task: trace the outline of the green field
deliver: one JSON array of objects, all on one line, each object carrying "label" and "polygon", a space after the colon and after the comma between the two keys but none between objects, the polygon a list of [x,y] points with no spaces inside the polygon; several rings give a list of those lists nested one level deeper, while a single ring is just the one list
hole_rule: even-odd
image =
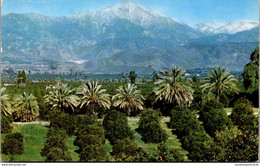
[{"label": "green field", "polygon": [[[13,155],[15,156],[1,154],[2,161],[11,161],[9,160],[21,162],[24,161],[28,162],[29,161],[45,161],[45,157],[42,157],[40,154],[41,150],[43,147],[46,140],[46,135],[48,131],[48,127],[45,127],[38,124],[28,124],[24,125],[15,125],[13,131],[14,132],[20,132],[23,134],[24,138],[24,153],[21,155]],[[162,121],[162,126],[167,132],[169,136],[167,143],[168,146],[171,147],[181,146],[181,144],[174,134],[173,136],[171,132],[171,131],[167,126],[166,122],[168,122],[170,118],[163,118]],[[72,160],[73,161],[79,161],[79,154],[74,151],[79,149],[79,147],[73,145],[74,139],[75,141],[76,136],[73,136],[68,138],[66,144],[69,150]],[[151,153],[155,151],[157,144],[151,144],[153,143],[145,144],[141,139],[141,135],[135,132],[135,140],[136,144]],[[134,129],[138,127],[138,118],[129,118],[129,124],[132,129]],[[108,158],[111,159],[111,156],[109,152],[113,151],[112,150],[112,146],[107,139],[105,144],[104,147],[107,152]],[[6,134],[2,134],[1,138],[3,142],[3,139]],[[184,153],[187,154],[186,150]]]}]

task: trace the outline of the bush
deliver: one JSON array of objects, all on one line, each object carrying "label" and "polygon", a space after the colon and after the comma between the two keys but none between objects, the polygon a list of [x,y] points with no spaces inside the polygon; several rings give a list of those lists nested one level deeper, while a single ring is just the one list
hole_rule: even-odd
[{"label": "bush", "polygon": [[230,117],[235,125],[236,125],[243,131],[247,131],[252,129],[256,127],[258,127],[257,120],[258,119],[254,116],[251,102],[245,98],[240,98],[234,103],[234,107],[232,112],[230,116]]},{"label": "bush", "polygon": [[22,154],[24,150],[23,143],[23,137],[21,133],[16,132],[14,133],[10,133],[5,136],[4,141],[2,145],[2,153],[6,154],[7,155],[11,154],[12,155],[20,155]]},{"label": "bush", "polygon": [[80,154],[80,161],[106,161],[106,153],[102,145],[91,144],[89,145],[85,145]]},{"label": "bush", "polygon": [[76,115],[74,118],[74,130],[76,135],[77,133],[77,132],[84,128],[88,125],[95,124],[93,123],[97,122],[97,118],[96,116],[92,116],[88,115],[84,114],[86,115]]},{"label": "bush", "polygon": [[205,130],[209,135],[214,137],[216,131],[220,131],[222,130],[232,122],[228,117],[226,112],[225,112],[223,104],[222,104],[216,100],[212,100],[204,105],[202,108],[202,109],[199,114],[200,114],[199,121],[200,119],[203,123],[203,124]]},{"label": "bush", "polygon": [[143,151],[143,149],[134,144],[129,138],[125,138],[127,139],[117,140],[113,146],[113,150],[112,150],[111,154],[115,159],[117,161],[127,161],[136,162],[145,161],[147,157],[147,155],[145,151]]},{"label": "bush", "polygon": [[176,106],[172,111],[172,113],[170,121],[169,126],[175,130],[174,132],[181,138],[182,137],[187,135],[192,131],[197,130],[201,130],[201,128],[199,120],[197,119],[197,115],[193,112],[187,107],[183,106]]},{"label": "bush", "polygon": [[133,139],[133,132],[130,128],[125,114],[117,111],[113,110],[106,115],[103,121],[103,125],[105,130],[105,137],[109,140],[112,145],[119,139],[123,139],[128,138]]},{"label": "bush", "polygon": [[46,156],[46,161],[67,161],[71,160],[71,159],[68,153],[68,149],[66,145],[66,142],[67,134],[65,130],[54,128],[50,128],[47,135],[47,139],[41,152],[42,157],[43,156]]},{"label": "bush", "polygon": [[73,135],[74,133],[75,128],[74,125],[74,117],[66,113],[55,113],[50,116],[50,127],[56,128],[59,129],[64,130],[68,133],[66,134]]},{"label": "bush", "polygon": [[13,117],[7,116],[6,116],[2,114],[1,117],[1,133],[8,133],[12,131],[13,127],[12,125],[11,125],[13,121],[12,118]]},{"label": "bush", "polygon": [[185,155],[182,149],[183,148],[171,148],[171,149],[167,147],[165,143],[160,143],[157,147],[157,149],[155,153],[154,153],[150,156],[148,161],[151,162],[181,162],[185,161]]},{"label": "bush", "polygon": [[105,145],[105,138],[104,131],[101,124],[100,124],[96,122],[96,123],[89,125],[85,126],[81,129],[78,130],[76,140],[75,138],[74,145],[79,146],[79,150],[78,151],[80,154],[80,161],[105,161],[106,159],[106,153],[104,148],[103,147],[104,143]]},{"label": "bush", "polygon": [[214,143],[210,136],[203,130],[197,130],[195,131],[191,131],[188,135],[181,138],[183,148],[189,152],[188,157],[190,159],[195,162],[201,162],[201,161],[205,162],[209,161],[213,161],[215,156],[214,148]]},{"label": "bush", "polygon": [[142,140],[147,143],[158,143],[163,142],[167,140],[168,136],[165,130],[162,129],[160,125],[161,115],[162,114],[158,111],[150,110],[142,113],[139,122],[139,127],[135,130],[142,136]]},{"label": "bush", "polygon": [[52,147],[48,150],[50,151],[46,154],[46,161],[52,161],[50,162],[57,161],[70,161],[72,160],[67,151],[64,152],[61,148],[57,147]]},{"label": "bush", "polygon": [[233,126],[230,128],[216,133],[216,141],[215,139],[216,147],[216,151],[215,149],[216,155],[216,161],[227,162],[250,162],[257,161],[258,159],[259,136],[251,133],[249,132],[244,132],[244,133],[235,126]]},{"label": "bush", "polygon": [[80,147],[79,152],[80,152],[86,147],[84,146],[91,145],[96,145],[103,146],[101,145],[105,144],[105,140],[104,131],[100,124],[94,123],[96,124],[90,125],[89,125],[79,131],[76,138],[74,142],[74,146],[75,145]]}]

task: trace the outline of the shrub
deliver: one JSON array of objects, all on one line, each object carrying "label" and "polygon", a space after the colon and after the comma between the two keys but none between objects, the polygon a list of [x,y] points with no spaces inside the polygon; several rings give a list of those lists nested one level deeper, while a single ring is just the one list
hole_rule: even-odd
[{"label": "shrub", "polygon": [[70,161],[72,160],[67,151],[63,151],[62,148],[56,147],[52,147],[48,150],[50,151],[46,154],[46,161],[52,161],[50,162],[57,161]]},{"label": "shrub", "polygon": [[100,124],[94,123],[96,124],[90,125],[89,125],[79,131],[76,138],[74,142],[74,146],[75,145],[80,147],[79,152],[80,152],[86,147],[84,146],[91,145],[97,145],[101,146],[101,145],[105,144],[105,140],[104,131]]},{"label": "shrub", "polygon": [[1,115],[1,133],[8,133],[12,131],[13,127],[12,125],[11,125],[13,121],[12,122],[12,117],[3,115]]},{"label": "shrub", "polygon": [[199,120],[197,119],[197,115],[188,108],[189,107],[183,106],[176,106],[172,111],[171,119],[169,124],[171,128],[175,129],[175,133],[180,137],[188,135],[191,131],[197,130],[201,130],[201,128]]},{"label": "shrub", "polygon": [[80,161],[105,161],[106,159],[106,153],[104,148],[103,147],[104,143],[105,145],[105,138],[104,131],[101,124],[96,122],[96,123],[89,125],[85,126],[77,132],[77,136],[74,142],[74,145],[79,146],[79,150],[78,151],[80,154]]},{"label": "shrub", "polygon": [[16,132],[14,133],[10,133],[5,136],[4,141],[2,145],[2,153],[6,154],[7,155],[11,154],[12,155],[20,155],[22,154],[24,149],[23,144],[23,137],[21,133]]},{"label": "shrub", "polygon": [[71,160],[71,159],[68,153],[68,149],[66,145],[66,142],[67,134],[65,130],[54,128],[50,128],[47,135],[47,139],[41,152],[42,157],[43,156],[46,156],[46,161],[66,161]]},{"label": "shrub", "polygon": [[250,101],[245,98],[239,98],[234,104],[233,110],[230,116],[230,117],[235,125],[236,125],[243,131],[247,131],[252,129],[256,127],[253,127],[257,125],[257,118],[254,116],[252,108],[252,103],[251,105]]},{"label": "shrub", "polygon": [[183,148],[189,152],[188,157],[190,159],[195,162],[208,161],[213,161],[215,156],[214,148],[214,143],[210,136],[203,130],[196,130],[190,132],[189,135],[182,137],[181,139],[183,147]]},{"label": "shrub", "polygon": [[185,161],[185,155],[182,149],[183,148],[168,148],[165,143],[160,143],[157,147],[157,149],[155,153],[154,153],[150,156],[148,161],[151,162],[178,162]]},{"label": "shrub", "polygon": [[84,115],[76,115],[74,118],[74,130],[76,135],[77,133],[77,132],[84,128],[88,125],[95,124],[93,123],[97,122],[97,118],[96,116]]},{"label": "shrub", "polygon": [[106,159],[106,153],[103,147],[104,146],[93,144],[89,144],[91,145],[85,145],[80,154],[80,161],[105,161]]},{"label": "shrub", "polygon": [[130,128],[125,114],[117,111],[113,110],[106,115],[103,121],[103,125],[105,130],[105,137],[109,140],[111,144],[114,144],[118,139],[122,139],[127,138],[133,139],[133,132]]},{"label": "shrub", "polygon": [[161,113],[158,111],[150,110],[142,113],[139,122],[139,127],[135,130],[142,136],[142,140],[147,143],[159,143],[167,140],[168,136],[165,131],[161,128],[160,123],[161,117]]},{"label": "shrub", "polygon": [[204,105],[202,108],[202,109],[199,114],[200,114],[199,121],[200,119],[203,123],[204,128],[205,130],[209,135],[214,137],[216,131],[219,131],[225,129],[225,127],[231,123],[232,123],[230,119],[228,117],[226,112],[225,112],[223,104],[222,104],[216,100],[212,100]]},{"label": "shrub", "polygon": [[68,133],[66,134],[73,135],[74,133],[75,128],[74,125],[74,120],[73,116],[70,115],[66,113],[55,113],[50,116],[50,127],[51,127],[64,130]]},{"label": "shrub", "polygon": [[136,144],[134,144],[129,138],[125,138],[127,139],[117,140],[113,146],[113,149],[111,153],[112,154],[116,161],[130,161],[132,162],[145,161],[147,157],[147,155],[145,151],[143,151],[143,149],[139,147],[138,148]]}]

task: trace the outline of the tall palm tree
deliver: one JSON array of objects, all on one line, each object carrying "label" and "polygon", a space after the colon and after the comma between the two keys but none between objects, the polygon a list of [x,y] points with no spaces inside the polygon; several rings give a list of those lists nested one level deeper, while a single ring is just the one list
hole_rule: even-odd
[{"label": "tall palm tree", "polygon": [[156,100],[160,100],[164,99],[170,103],[174,103],[175,102],[180,105],[182,104],[184,105],[188,105],[188,106],[192,103],[194,90],[189,86],[187,81],[185,82],[183,78],[184,77],[184,73],[180,67],[175,67],[173,68],[171,67],[165,71],[162,71],[159,76],[159,77],[154,84],[159,85],[153,89],[156,97]]},{"label": "tall palm tree", "polygon": [[115,101],[113,105],[122,109],[125,109],[127,113],[127,115],[129,115],[131,111],[131,109],[143,110],[143,100],[145,100],[145,99],[140,93],[142,92],[139,90],[137,90],[137,86],[136,86],[133,84],[128,83],[128,84],[124,86],[120,86],[117,90],[116,88],[117,94],[112,97],[112,101],[113,99]]},{"label": "tall palm tree", "polygon": [[77,96],[73,94],[74,90],[75,89],[70,89],[67,84],[65,84],[58,82],[56,86],[51,89],[45,96],[45,102],[46,104],[51,106],[51,110],[59,110],[63,112],[65,112],[65,110],[69,108],[74,112],[75,108],[76,107],[78,106],[78,102],[79,100],[78,96]]},{"label": "tall palm tree", "polygon": [[80,85],[77,89],[77,95],[78,93],[81,97],[80,102],[80,108],[90,105],[90,111],[91,115],[94,115],[95,107],[96,104],[107,109],[110,109],[111,102],[110,101],[110,95],[106,93],[106,91],[105,89],[101,89],[102,85],[98,85],[98,80],[97,82],[93,81],[89,81],[85,84]]},{"label": "tall palm tree", "polygon": [[15,117],[21,121],[31,121],[36,119],[39,115],[39,108],[37,100],[37,98],[31,94],[27,94],[25,91],[23,94],[15,95],[13,100],[15,111],[14,113]]},{"label": "tall palm tree", "polygon": [[10,95],[6,94],[6,89],[7,88],[3,87],[1,89],[1,110],[3,114],[7,116],[7,115],[11,115],[12,113],[12,109],[9,96]]},{"label": "tall palm tree", "polygon": [[210,70],[209,72],[204,78],[201,83],[202,92],[205,92],[207,89],[209,93],[210,92],[211,92],[215,93],[216,97],[216,98],[219,102],[220,98],[220,97],[223,91],[233,91],[237,93],[239,92],[239,90],[236,84],[237,80],[234,75],[231,75],[230,71],[228,71],[223,68],[220,67],[216,68],[215,66],[214,70]]}]

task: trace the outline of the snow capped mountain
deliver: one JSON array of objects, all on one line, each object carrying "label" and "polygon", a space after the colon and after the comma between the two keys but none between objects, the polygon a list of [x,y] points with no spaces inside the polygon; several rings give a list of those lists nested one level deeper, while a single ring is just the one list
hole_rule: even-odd
[{"label": "snow capped mountain", "polygon": [[199,30],[204,33],[209,34],[214,33],[216,29],[217,29],[224,26],[226,23],[222,22],[206,21],[205,22],[195,25],[195,29]]},{"label": "snow capped mountain", "polygon": [[[62,61],[67,62],[72,62],[89,71],[102,73],[107,72],[128,72],[132,70],[145,73],[151,73],[155,70],[161,70],[161,67],[166,67],[170,66],[174,63],[184,67],[191,68],[219,65],[225,64],[228,67],[240,70],[248,61],[248,56],[257,44],[259,31],[257,28],[258,23],[251,21],[239,21],[228,23],[208,21],[197,25],[191,25],[167,16],[155,10],[130,1],[123,1],[102,9],[92,10],[78,13],[71,16],[57,17],[52,17],[35,14],[17,14],[13,13],[2,16],[2,33],[4,61],[12,63],[17,63],[17,59],[22,60],[19,63],[31,64],[32,61],[41,63]],[[237,54],[237,58],[231,57],[231,53]]]},{"label": "snow capped mountain", "polygon": [[219,22],[207,21],[196,25],[195,28],[195,29],[200,31],[206,34],[218,34],[223,33],[234,34],[238,32],[249,30],[258,26],[259,24],[259,23],[252,21],[242,20],[238,20],[240,21],[228,22],[230,23],[223,22]]},{"label": "snow capped mountain", "polygon": [[228,23],[224,26],[217,29],[216,29],[214,33],[226,33],[235,34],[235,33],[247,30],[249,30],[258,26],[259,24],[256,22],[252,21],[240,20],[241,21],[237,21],[229,23]]},{"label": "snow capped mountain", "polygon": [[164,22],[170,23],[174,23],[174,20],[164,15],[157,11],[140,5],[130,1],[125,1],[117,3],[116,4],[110,7],[106,8],[102,10],[103,12],[112,15],[114,15],[121,18],[126,19],[133,23],[138,24],[146,28],[147,28],[153,24],[156,23],[166,23]]}]

